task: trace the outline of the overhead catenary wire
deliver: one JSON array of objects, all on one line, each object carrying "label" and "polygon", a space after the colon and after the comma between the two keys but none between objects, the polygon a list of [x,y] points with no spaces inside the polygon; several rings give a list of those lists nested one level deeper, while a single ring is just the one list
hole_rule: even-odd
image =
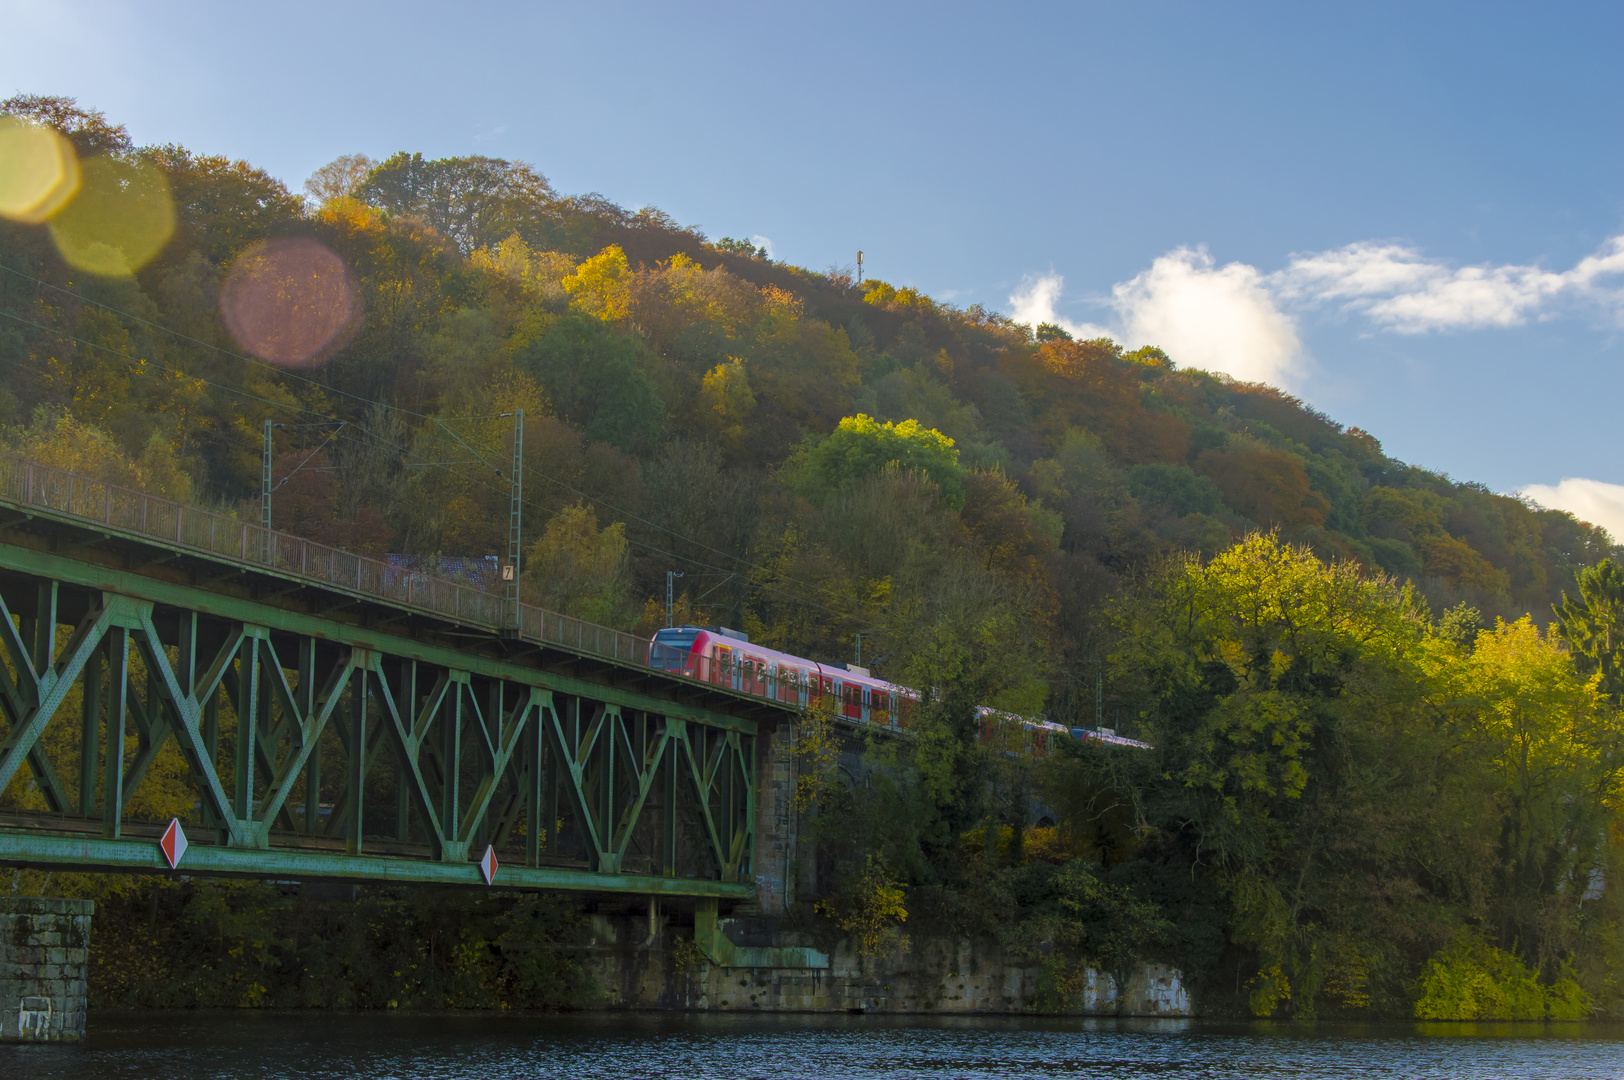
[{"label": "overhead catenary wire", "polygon": [[[142,359],[100,343],[88,341],[0,309],[0,314],[68,341],[117,356],[135,369],[147,365],[275,408],[320,417],[325,415],[309,408],[277,401],[206,378],[158,361]],[[774,572],[737,556],[619,509],[599,498],[590,495],[543,472],[540,476],[572,493],[631,519],[666,533],[677,539],[720,554],[750,568],[770,574]],[[303,424],[282,426],[317,427],[335,424],[341,425],[326,441],[340,440],[359,444],[360,440],[338,434],[346,426],[362,432],[374,441],[390,448],[405,457],[411,453],[408,449],[383,438],[366,427],[352,424],[334,417],[325,417],[321,420]],[[794,587],[812,592],[816,587],[777,574],[790,588],[758,581],[757,586],[767,591],[781,593],[804,605],[822,610],[844,619],[852,619],[851,615],[794,592]],[[660,555],[724,574],[732,572],[689,556],[667,550],[628,536],[628,543]],[[470,464],[475,462],[411,462],[402,460],[402,465],[406,468]],[[547,507],[530,500],[525,500],[523,505],[530,509],[543,510]],[[481,481],[474,481],[479,486],[499,494],[498,490]],[[453,419],[461,420],[485,419],[491,417],[477,416]],[[386,408],[394,408],[384,403],[372,401],[368,403]],[[478,463],[490,466],[482,457]],[[502,476],[500,470],[495,470],[498,476]]]},{"label": "overhead catenary wire", "polygon": [[[352,393],[306,377],[250,355],[225,348],[141,317],[34,276],[0,262],[0,269],[65,295],[129,319],[151,329],[170,334],[178,338],[201,346],[221,355],[258,366],[285,378],[290,378],[325,391],[330,391],[362,404],[391,410],[426,421],[433,421],[462,442],[439,418],[403,407]],[[751,569],[766,570],[741,557],[666,528],[569,485],[543,473],[543,478],[601,506],[619,516],[656,529],[674,537],[696,545]],[[174,373],[212,385],[221,385],[167,365],[159,365]],[[37,323],[27,323],[46,332],[66,336],[53,328]],[[234,391],[270,404],[286,405],[240,391]],[[492,417],[477,416],[454,418],[458,420],[488,419]],[[297,407],[302,411],[315,415],[323,415],[313,410]],[[503,475],[500,469],[488,464],[498,475]],[[477,456],[484,457],[472,447],[467,448]],[[88,342],[80,342],[94,347],[107,348]],[[77,342],[78,338],[68,338]]]},{"label": "overhead catenary wire", "polygon": [[[447,426],[441,418],[332,387],[247,354],[237,352],[152,321],[26,273],[0,262],[0,270],[184,341],[190,342],[220,355],[264,368],[280,377],[289,378],[324,391],[335,393],[359,404],[392,411],[435,424],[479,458],[481,463],[505,480],[505,474]],[[277,409],[323,418],[302,427],[348,422],[302,405],[292,405],[233,387],[156,360],[143,359],[0,309],[0,315],[65,340],[115,355],[137,368],[147,365]],[[813,592],[815,587],[788,577],[745,558],[654,522],[538,470],[539,477],[624,519],[642,525],[736,563],[740,567],[770,575],[794,587]],[[729,571],[628,537],[628,542],[660,554],[722,573]],[[383,438],[363,425],[348,425],[407,457],[411,451]],[[804,597],[795,598],[800,602],[846,618],[851,616]],[[501,414],[449,418],[458,421],[500,418]],[[427,467],[436,463],[413,463],[402,460],[403,467]],[[527,499],[523,504],[533,509],[545,509]]]},{"label": "overhead catenary wire", "polygon": [[[127,319],[153,330],[168,334],[229,358],[260,367],[276,374],[364,404],[377,405],[381,403],[310,378],[246,353],[235,351],[134,314],[19,270],[0,261],[0,270]],[[398,406],[387,406],[425,420],[432,419],[426,415]],[[40,327],[50,333],[59,333],[48,327]]]},{"label": "overhead catenary wire", "polygon": [[[149,328],[201,346],[226,357],[242,361],[265,369],[281,377],[290,378],[325,391],[332,392],[364,405],[396,411],[408,416],[437,423],[461,443],[460,438],[446,426],[440,418],[352,393],[306,377],[245,353],[237,352],[141,317],[16,269],[0,261],[0,269],[24,279],[133,321]],[[543,478],[601,506],[619,516],[661,531],[753,569],[765,570],[736,555],[666,528],[542,473]],[[166,370],[215,386],[222,385],[167,365],[162,365]],[[37,323],[27,323],[46,332],[66,336],[53,328]],[[267,403],[287,407],[284,403],[274,403],[267,399],[241,391],[234,391]],[[459,420],[487,419],[496,417],[477,416],[453,418]],[[312,415],[323,415],[315,410],[296,407]],[[500,476],[502,471],[486,461],[488,465]],[[472,447],[467,448],[477,456],[484,457]],[[88,342],[80,342],[94,347],[107,348]]]},{"label": "overhead catenary wire", "polygon": [[[283,486],[330,443],[346,425],[347,421],[338,421],[338,427],[309,454],[274,487],[270,489],[273,494]],[[314,471],[328,471],[323,469],[311,470]]]}]

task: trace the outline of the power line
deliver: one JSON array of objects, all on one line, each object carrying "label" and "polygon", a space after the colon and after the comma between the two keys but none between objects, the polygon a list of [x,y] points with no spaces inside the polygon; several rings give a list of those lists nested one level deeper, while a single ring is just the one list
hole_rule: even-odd
[{"label": "power line", "polygon": [[[243,353],[238,353],[146,319],[23,272],[0,261],[0,270],[128,319],[156,331],[167,333],[225,356],[262,367],[282,377],[297,380],[318,389],[333,392],[358,403],[397,412],[426,421],[433,421],[501,477],[503,473],[438,418],[329,386]],[[133,366],[150,364],[176,375],[278,408],[320,417],[325,415],[312,409],[276,401],[210,380],[161,362],[138,359],[99,343],[90,342],[0,309],[0,314],[49,334],[118,356]],[[775,574],[768,568],[637,515],[543,472],[540,477],[627,520],[635,522],[761,573]],[[723,569],[640,542],[636,543],[650,550],[725,573]],[[782,575],[774,575],[800,588],[813,592],[813,586]],[[460,421],[500,418],[495,415],[453,418]],[[386,441],[363,426],[353,425],[382,443]],[[800,601],[840,615],[828,607],[804,599]],[[386,443],[406,457],[410,451],[391,443]],[[403,463],[404,467],[422,467],[436,463]],[[324,417],[325,423],[345,423],[335,417]]]},{"label": "power line", "polygon": [[[362,404],[394,410],[427,421],[431,420],[445,427],[438,418],[348,392],[310,379],[247,354],[235,352],[125,311],[24,272],[0,262],[0,269],[88,304],[96,306],[150,328],[196,344],[225,356],[260,366],[284,377],[297,380],[319,389],[336,393]],[[765,571],[765,569],[722,549],[717,548],[659,525],[542,473],[543,478],[601,506],[619,516],[653,528],[737,562],[742,566]],[[175,369],[165,368],[212,385],[219,385]],[[61,333],[38,323],[30,324],[48,333]],[[463,441],[447,428],[453,438]],[[478,451],[467,447],[478,456],[483,457]],[[322,415],[312,410],[306,410],[313,415]],[[480,419],[485,417],[470,417],[458,419]],[[491,466],[500,476],[502,471]]]},{"label": "power line", "polygon": [[[26,273],[0,261],[0,270],[54,291],[128,319],[153,330],[169,334],[181,340],[195,344],[223,356],[259,366],[286,378],[294,379],[321,390],[343,396],[364,404],[382,404],[375,401],[306,377],[251,355],[234,351],[144,318]],[[404,413],[427,420],[429,416],[401,408]],[[48,332],[57,333],[46,327],[40,327]]]},{"label": "power line", "polygon": [[[155,360],[140,359],[108,346],[78,338],[63,331],[26,319],[11,312],[0,309],[0,314],[24,325],[30,326],[67,341],[90,348],[107,352],[123,360],[132,367],[151,366],[181,377],[259,402],[277,409],[317,416],[325,415],[306,407],[273,400],[254,393],[220,383]],[[337,418],[328,417],[323,422],[309,425],[314,426],[340,422]]]}]

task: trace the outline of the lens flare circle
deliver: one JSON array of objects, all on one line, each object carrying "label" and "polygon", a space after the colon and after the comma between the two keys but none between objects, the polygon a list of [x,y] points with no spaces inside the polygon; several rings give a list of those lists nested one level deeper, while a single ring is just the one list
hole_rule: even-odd
[{"label": "lens flare circle", "polygon": [[173,234],[177,217],[167,180],[159,167],[145,160],[97,156],[81,164],[82,178],[78,194],[50,219],[49,230],[63,259],[76,268],[105,277],[128,278],[159,254]]},{"label": "lens flare circle", "polygon": [[309,367],[321,363],[348,340],[360,318],[359,292],[355,279],[341,257],[311,238],[285,238],[255,243],[238,256],[221,291],[221,310],[225,323],[240,347],[260,358],[282,366]]},{"label": "lens flare circle", "polygon": [[24,122],[13,117],[0,116],[0,217],[26,224],[42,224],[65,205],[79,189],[81,177],[77,155],[69,141],[54,129]]}]

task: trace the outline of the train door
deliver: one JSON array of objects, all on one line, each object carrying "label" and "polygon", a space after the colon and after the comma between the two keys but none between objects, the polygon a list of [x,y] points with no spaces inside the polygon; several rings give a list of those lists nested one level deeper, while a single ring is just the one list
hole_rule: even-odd
[{"label": "train door", "polygon": [[722,686],[730,686],[732,682],[732,652],[729,647],[717,644],[713,646],[711,656],[711,680],[714,684]]},{"label": "train door", "polygon": [[856,685],[844,683],[837,683],[837,691],[841,696],[841,712],[848,719],[859,720],[863,719],[862,694],[862,688]]}]

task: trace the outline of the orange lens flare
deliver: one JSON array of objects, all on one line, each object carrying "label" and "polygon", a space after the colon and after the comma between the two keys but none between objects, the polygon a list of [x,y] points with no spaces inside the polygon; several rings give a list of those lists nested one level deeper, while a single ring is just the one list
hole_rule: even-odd
[{"label": "orange lens flare", "polygon": [[0,116],[0,217],[26,224],[41,224],[61,209],[78,191],[81,179],[77,155],[68,140],[51,128],[27,123],[12,117]]},{"label": "orange lens flare", "polygon": [[254,244],[237,258],[221,292],[221,311],[227,326],[241,348],[267,361],[288,367],[311,367],[323,361],[346,342],[358,324],[360,312],[359,291],[347,266],[339,256],[310,238],[285,238]]},{"label": "orange lens flare", "polygon": [[63,258],[78,269],[105,277],[128,278],[160,252],[173,234],[176,218],[169,186],[163,173],[156,165],[137,159],[94,157],[81,164],[82,180],[78,194],[49,221],[50,232]]}]

